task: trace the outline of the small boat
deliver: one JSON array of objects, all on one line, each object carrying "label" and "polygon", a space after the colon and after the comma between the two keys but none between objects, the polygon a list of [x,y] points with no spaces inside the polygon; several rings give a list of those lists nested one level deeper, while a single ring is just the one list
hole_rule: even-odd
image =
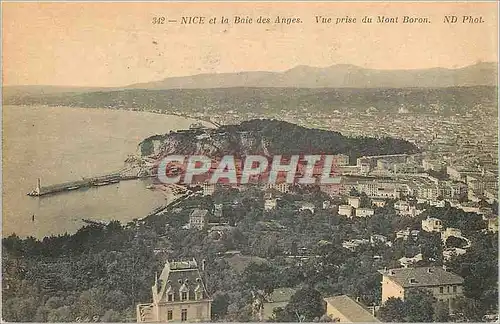
[{"label": "small boat", "polygon": [[156,188],[152,185],[148,185],[147,184],[146,189],[150,189],[151,190]]},{"label": "small boat", "polygon": [[102,186],[107,185],[111,182],[107,181],[101,181],[97,182],[94,182],[93,185],[96,186]]}]

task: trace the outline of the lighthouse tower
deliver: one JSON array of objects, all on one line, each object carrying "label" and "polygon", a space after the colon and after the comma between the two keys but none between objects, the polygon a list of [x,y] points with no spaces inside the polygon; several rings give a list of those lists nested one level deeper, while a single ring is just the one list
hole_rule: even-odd
[{"label": "lighthouse tower", "polygon": [[41,192],[41,179],[39,178],[37,178],[37,185],[35,189],[35,192],[38,196]]}]

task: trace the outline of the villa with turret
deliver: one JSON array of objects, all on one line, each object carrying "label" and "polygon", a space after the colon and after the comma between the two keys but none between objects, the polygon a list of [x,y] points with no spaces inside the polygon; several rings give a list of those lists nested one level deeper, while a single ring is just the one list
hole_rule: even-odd
[{"label": "villa with turret", "polygon": [[160,277],[156,277],[155,283],[152,288],[152,303],[142,304],[138,304],[136,308],[137,314],[137,322],[206,322],[210,321],[211,315],[211,300],[206,289],[203,279],[203,265],[201,272],[195,259],[187,261],[166,262]]}]

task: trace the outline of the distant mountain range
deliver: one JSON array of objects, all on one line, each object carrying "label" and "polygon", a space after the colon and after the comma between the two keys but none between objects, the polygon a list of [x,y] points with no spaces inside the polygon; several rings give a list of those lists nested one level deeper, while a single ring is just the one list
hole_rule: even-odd
[{"label": "distant mountain range", "polygon": [[392,88],[425,87],[439,88],[443,87],[466,86],[489,85],[493,86],[497,84],[497,63],[481,63],[457,69],[436,68],[411,70],[384,70],[368,69],[352,65],[341,64],[323,68],[304,66],[298,66],[284,72],[242,72],[236,73],[202,74],[192,76],[167,78],[160,81],[136,84],[126,87],[134,89],[179,89],[212,88],[248,87],[309,88]]},{"label": "distant mountain range", "polygon": [[497,86],[498,64],[491,62],[484,62],[456,69],[438,68],[407,70],[380,70],[363,68],[356,65],[340,64],[322,68],[306,66],[299,66],[283,72],[247,72],[203,74],[181,77],[173,77],[151,82],[135,84],[124,87],[106,88],[43,86],[11,86],[4,87],[4,95],[41,94],[49,94],[71,92],[111,91],[133,89],[161,90],[174,89],[199,89],[244,87],[249,88],[385,88],[433,88],[488,85],[486,86]]}]

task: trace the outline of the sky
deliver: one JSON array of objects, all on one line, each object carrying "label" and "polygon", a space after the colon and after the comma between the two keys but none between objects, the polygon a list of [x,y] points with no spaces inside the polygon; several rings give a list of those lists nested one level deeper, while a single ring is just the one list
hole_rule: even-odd
[{"label": "sky", "polygon": [[[3,81],[5,85],[52,85],[108,87],[160,80],[169,77],[208,73],[248,71],[282,71],[301,65],[324,67],[336,64],[351,64],[373,69],[413,69],[439,67],[456,68],[482,62],[498,62],[498,10],[496,2],[482,3],[445,2],[441,3],[366,3],[325,3],[156,3],[70,3],[2,2],[2,37]],[[234,24],[234,16],[258,18],[267,16],[273,22],[276,17],[298,17],[303,22],[298,24]],[[397,24],[364,24],[359,21],[365,16],[399,17]],[[483,17],[483,23],[444,23],[444,15]],[[356,23],[334,24],[316,24],[316,16],[330,17],[335,22],[337,18],[348,17],[357,19]],[[207,18],[204,25],[180,24],[182,16],[203,16]],[[400,20],[405,16],[427,17],[431,23],[419,24],[402,24]],[[166,24],[152,24],[153,17],[165,17]],[[220,24],[221,16],[229,17],[229,24]],[[216,17],[216,24],[209,24],[208,19]]]}]

